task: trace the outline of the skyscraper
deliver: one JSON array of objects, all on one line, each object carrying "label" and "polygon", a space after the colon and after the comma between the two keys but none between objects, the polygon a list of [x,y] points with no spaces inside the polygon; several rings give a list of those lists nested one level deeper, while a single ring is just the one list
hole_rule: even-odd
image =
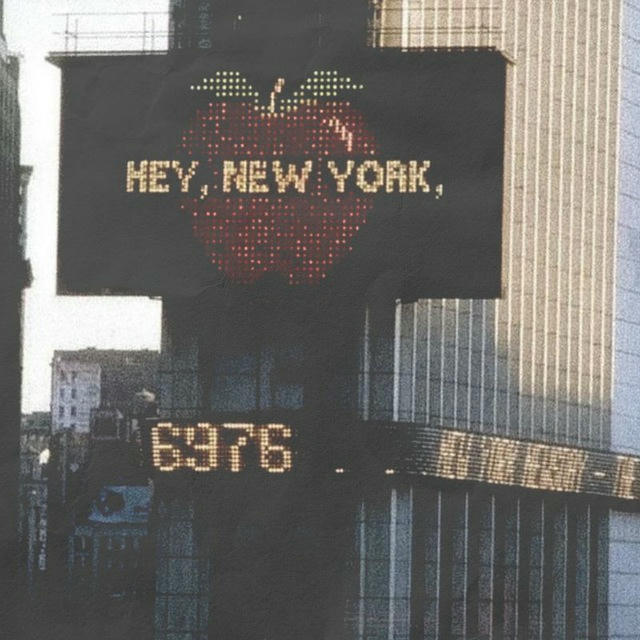
[{"label": "skyscraper", "polygon": [[7,577],[3,582],[10,590],[7,596],[15,593],[17,517],[20,422],[22,293],[30,278],[28,265],[24,256],[23,235],[21,209],[21,183],[26,186],[21,177],[20,166],[20,116],[18,100],[18,86],[19,66],[17,57],[9,53],[2,29],[3,6],[0,1],[0,219],[3,231],[0,240],[0,334],[0,360],[3,364],[0,379],[0,482],[3,488],[0,504],[0,555]]}]

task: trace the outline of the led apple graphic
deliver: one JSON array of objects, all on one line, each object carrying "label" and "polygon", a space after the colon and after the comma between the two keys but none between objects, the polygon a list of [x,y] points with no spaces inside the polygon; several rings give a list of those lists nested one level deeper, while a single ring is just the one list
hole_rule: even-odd
[{"label": "led apple graphic", "polygon": [[[180,152],[192,158],[204,159],[215,185],[196,197],[191,195],[182,199],[181,208],[192,220],[193,233],[204,245],[211,261],[234,283],[252,284],[269,272],[279,273],[290,285],[314,284],[325,278],[330,269],[350,251],[353,238],[365,223],[373,205],[373,196],[362,192],[338,192],[335,181],[323,179],[319,168],[331,160],[343,168],[349,159],[374,155],[378,146],[362,115],[348,100],[349,95],[362,88],[334,71],[315,71],[289,98],[283,98],[284,79],[277,80],[266,104],[260,102],[259,95],[239,72],[220,71],[191,88],[195,91],[209,92],[211,100],[199,109],[182,136]],[[268,166],[279,159],[285,175],[292,160],[300,171],[307,160],[314,163],[302,193],[291,180],[284,192],[241,194],[223,191],[220,165],[223,161],[266,160]]]}]

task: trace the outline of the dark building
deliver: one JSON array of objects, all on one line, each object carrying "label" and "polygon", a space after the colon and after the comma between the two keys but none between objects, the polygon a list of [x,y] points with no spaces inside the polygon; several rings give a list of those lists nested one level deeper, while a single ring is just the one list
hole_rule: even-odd
[{"label": "dark building", "polygon": [[4,569],[3,585],[9,589],[7,597],[16,593],[17,564],[16,529],[18,510],[18,488],[21,398],[21,374],[22,302],[23,290],[29,283],[30,273],[24,254],[24,233],[21,203],[26,185],[20,170],[20,114],[18,98],[19,64],[17,57],[9,53],[2,26],[3,7],[0,1],[0,221],[3,229],[0,239],[0,358],[2,369],[0,384],[0,484],[3,488],[0,500],[0,555]]},{"label": "dark building", "polygon": [[46,569],[47,513],[48,498],[47,473],[50,450],[51,421],[49,412],[35,412],[22,417],[20,440],[20,493],[18,531],[21,564],[26,573],[28,589],[33,593],[34,587],[39,586]]},{"label": "dark building", "polygon": [[[365,42],[367,31],[366,27],[371,10],[366,0],[358,0],[346,3],[338,0],[282,0],[278,2],[256,2],[252,0],[225,0],[221,2],[212,2],[208,0],[170,0],[170,23],[169,28],[171,49],[203,49],[230,46],[237,49],[250,47],[263,52],[277,43],[281,47],[289,47],[293,50],[321,44],[328,38],[338,38]],[[283,36],[290,42],[283,41],[277,36]]]},{"label": "dark building", "polygon": [[131,600],[140,589],[140,576],[142,572],[142,560],[144,556],[152,491],[150,487],[142,485],[113,485],[105,484],[95,497],[87,514],[77,514],[74,527],[68,542],[68,573],[76,604],[80,607],[86,604],[88,593],[92,599],[101,599],[103,604],[115,603],[115,608],[123,609],[131,605]]},{"label": "dark building", "polygon": [[48,467],[48,538],[47,542],[48,584],[58,583],[64,585],[64,590],[49,595],[49,603],[56,623],[63,621],[62,610],[71,607],[77,627],[69,637],[81,638],[83,625],[91,623],[102,637],[122,637],[127,633],[146,638],[150,631],[152,581],[148,572],[152,566],[147,541],[150,500],[152,493],[142,455],[139,433],[141,424],[149,417],[155,415],[155,390],[157,383],[158,353],[150,351],[121,351],[86,349],[79,351],[55,351],[52,367],[52,408],[55,416]]},{"label": "dark building", "polygon": [[[51,623],[65,625],[65,611],[72,612],[73,628],[67,629],[65,637],[81,639],[88,624],[100,638],[135,637],[149,637],[152,626],[153,562],[147,536],[153,490],[142,462],[139,443],[134,439],[98,436],[64,430],[53,435],[48,477],[49,487],[49,527],[47,545],[47,584],[64,588],[52,591],[40,601],[48,603]],[[114,435],[125,436],[131,429],[122,429]],[[103,424],[108,419],[106,415],[101,417]]]},{"label": "dark building", "polygon": [[[131,469],[136,483],[140,481],[141,468],[137,432],[141,421],[153,401],[158,379],[158,352],[144,350],[101,350],[89,348],[75,351],[55,351],[52,362],[51,429],[51,457],[48,476],[49,524],[51,559],[54,571],[62,571],[67,562],[66,541],[71,534],[76,512],[76,502],[82,498],[85,502],[105,483],[127,485],[127,469]],[[116,471],[119,461],[126,465],[121,473]]]}]

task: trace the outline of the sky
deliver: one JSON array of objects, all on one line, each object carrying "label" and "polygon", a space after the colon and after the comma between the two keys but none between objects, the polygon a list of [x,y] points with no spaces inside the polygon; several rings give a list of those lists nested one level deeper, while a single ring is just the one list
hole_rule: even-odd
[{"label": "sky", "polygon": [[[34,280],[31,288],[26,290],[25,305],[22,403],[24,413],[49,409],[50,393],[50,364],[54,349],[81,349],[87,347],[123,349],[159,349],[161,303],[157,300],[129,297],[63,297],[55,295],[59,127],[59,70],[45,60],[48,52],[64,49],[64,37],[54,33],[64,29],[65,18],[53,13],[98,13],[167,11],[168,0],[5,0],[5,30],[9,51],[21,55],[20,97],[22,124],[21,164],[34,166],[28,193],[27,224],[27,256],[31,263]],[[81,15],[72,17],[71,25],[77,18],[80,31],[113,30],[119,31],[141,29],[142,15],[101,17]],[[116,40],[112,48],[139,49],[142,43],[137,37],[132,41]],[[80,48],[96,48],[86,40],[80,42]],[[101,44],[111,45],[102,39]]]}]

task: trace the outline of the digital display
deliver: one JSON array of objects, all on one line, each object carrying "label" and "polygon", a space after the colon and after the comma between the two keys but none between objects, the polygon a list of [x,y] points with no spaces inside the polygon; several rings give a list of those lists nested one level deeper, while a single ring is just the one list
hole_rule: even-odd
[{"label": "digital display", "polygon": [[225,471],[236,473],[248,470],[260,470],[270,473],[284,473],[290,471],[293,465],[293,452],[291,447],[292,431],[291,427],[281,424],[226,423],[218,424],[199,422],[192,425],[167,422],[160,422],[151,428],[151,443],[153,466],[160,471],[165,472],[188,469],[198,472]]},{"label": "digital display", "polygon": [[[604,451],[557,445],[407,423],[360,422],[356,424],[345,424],[335,432],[326,431],[327,440],[323,444],[333,465],[326,472],[347,477],[354,474],[416,476],[425,476],[457,481],[470,481],[544,491],[592,494],[626,500],[640,500],[640,458]],[[293,427],[279,423],[231,423],[195,422],[191,424],[160,422],[151,428],[151,454],[154,468],[162,473],[183,469],[201,472],[262,470],[271,473],[283,473],[297,470],[293,444],[295,433]]]},{"label": "digital display", "polygon": [[216,282],[244,287],[273,281],[297,289],[351,280],[359,288],[390,272],[401,281],[399,294],[409,297],[498,297],[500,293],[502,183],[505,61],[496,51],[402,52],[395,50],[356,50],[347,55],[321,55],[299,68],[260,64],[247,53],[202,53],[200,57],[126,56],[60,58],[63,87],[61,154],[58,288],[61,293],[136,293],[162,295],[200,291]]},{"label": "digital display", "polygon": [[[359,427],[358,448],[367,451],[367,460],[375,460],[374,466],[381,472],[392,474],[422,475],[453,480],[482,482],[545,491],[592,494],[628,500],[640,500],[640,458],[600,451],[445,429],[437,429],[420,425],[397,423],[382,424],[374,423]],[[336,470],[342,474],[358,468],[346,462]]]}]

